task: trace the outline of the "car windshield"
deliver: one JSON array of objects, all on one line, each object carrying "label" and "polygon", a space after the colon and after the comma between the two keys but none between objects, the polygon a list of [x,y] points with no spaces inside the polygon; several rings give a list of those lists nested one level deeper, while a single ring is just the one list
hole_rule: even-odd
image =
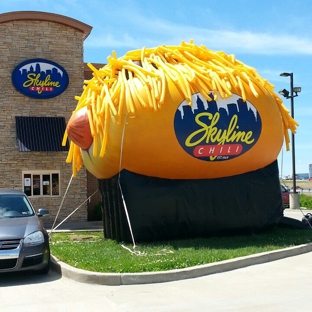
[{"label": "car windshield", "polygon": [[281,185],[280,185],[282,193],[283,192],[287,192],[287,190],[285,186]]},{"label": "car windshield", "polygon": [[0,218],[9,218],[26,217],[34,215],[34,212],[26,197],[22,195],[7,194],[4,194],[0,195]]}]

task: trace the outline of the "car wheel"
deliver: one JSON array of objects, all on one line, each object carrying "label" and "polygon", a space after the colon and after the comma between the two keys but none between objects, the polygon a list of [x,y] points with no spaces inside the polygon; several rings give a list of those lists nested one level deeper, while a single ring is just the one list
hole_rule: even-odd
[{"label": "car wheel", "polygon": [[50,259],[50,255],[49,258],[47,265],[42,269],[37,271],[38,274],[42,274],[43,275],[48,274],[48,273],[50,269],[50,264],[51,260]]}]

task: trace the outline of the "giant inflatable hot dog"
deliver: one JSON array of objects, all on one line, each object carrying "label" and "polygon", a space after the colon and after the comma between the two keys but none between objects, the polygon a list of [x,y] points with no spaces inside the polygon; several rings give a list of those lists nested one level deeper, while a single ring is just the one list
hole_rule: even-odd
[{"label": "giant inflatable hot dog", "polygon": [[183,42],[178,46],[167,46],[131,51],[118,59],[114,53],[103,68],[97,70],[90,64],[94,77],[85,83],[83,93],[77,98],[78,104],[68,123],[63,143],[70,137],[70,149],[67,159],[72,165],[74,176],[83,165],[98,179],[109,179],[123,169],[147,176],[172,179],[206,179],[233,176],[262,168],[276,160],[284,141],[289,150],[289,130],[295,133],[298,124],[294,121],[269,82],[259,76],[256,70],[235,59],[233,55],[212,51],[202,46]]}]

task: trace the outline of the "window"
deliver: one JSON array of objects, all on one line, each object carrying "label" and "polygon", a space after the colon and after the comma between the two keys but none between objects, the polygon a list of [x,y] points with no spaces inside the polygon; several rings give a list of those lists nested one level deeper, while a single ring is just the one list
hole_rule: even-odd
[{"label": "window", "polygon": [[23,187],[24,193],[28,196],[60,196],[60,175],[58,171],[33,171],[31,172],[22,172],[23,178]]}]

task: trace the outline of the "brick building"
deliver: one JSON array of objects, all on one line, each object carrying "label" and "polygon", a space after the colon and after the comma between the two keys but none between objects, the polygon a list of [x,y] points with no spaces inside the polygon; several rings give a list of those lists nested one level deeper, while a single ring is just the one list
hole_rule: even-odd
[{"label": "brick building", "polygon": [[[100,194],[96,194],[89,203],[86,199],[97,189],[97,180],[83,169],[79,171],[76,178],[72,178],[72,172],[71,165],[66,163],[68,147],[62,147],[62,137],[68,120],[77,103],[74,97],[81,94],[85,74],[90,75],[83,62],[83,45],[84,41],[91,31],[92,27],[74,19],[56,14],[41,12],[22,11],[0,14],[0,79],[1,83],[0,102],[1,111],[0,118],[0,170],[2,178],[0,182],[0,187],[14,188],[25,191],[36,208],[43,207],[49,210],[50,215],[44,222],[48,224],[60,222],[79,206],[80,208],[67,221],[88,221],[88,208],[100,200]],[[30,96],[14,84],[13,73],[35,71],[39,65],[32,66],[32,60],[42,60],[43,64],[55,63],[58,68],[53,71],[67,72],[68,84],[63,92],[53,97],[39,96],[49,94],[44,90],[36,93],[36,97]],[[21,70],[18,66],[24,62],[27,64]]]}]

